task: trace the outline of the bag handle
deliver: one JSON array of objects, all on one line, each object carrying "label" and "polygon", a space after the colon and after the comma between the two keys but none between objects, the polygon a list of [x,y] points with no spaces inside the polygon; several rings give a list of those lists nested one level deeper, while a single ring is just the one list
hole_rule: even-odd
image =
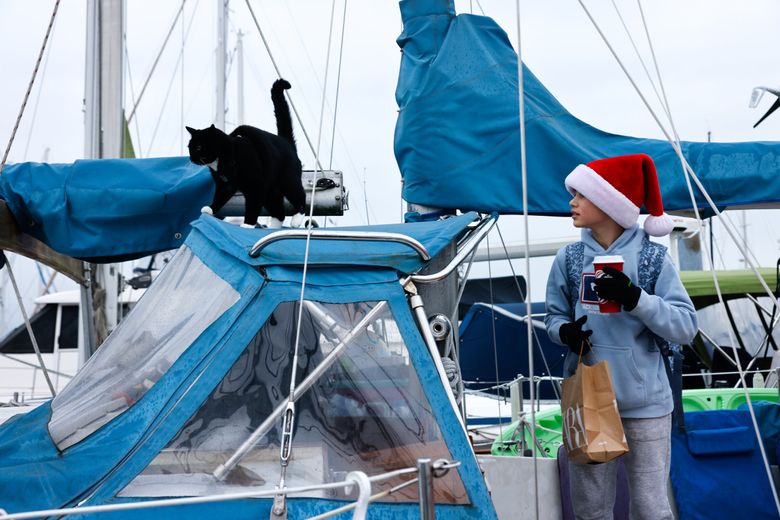
[{"label": "bag handle", "polygon": [[591,348],[592,350],[592,345],[589,339],[587,338],[586,338],[582,340],[580,347],[578,359],[578,365],[582,363],[582,359],[583,351],[586,344],[588,347],[589,352]]}]

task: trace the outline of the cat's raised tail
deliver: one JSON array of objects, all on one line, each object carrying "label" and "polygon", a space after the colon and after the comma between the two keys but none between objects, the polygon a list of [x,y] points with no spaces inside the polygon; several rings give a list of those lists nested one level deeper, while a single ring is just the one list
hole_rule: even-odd
[{"label": "cat's raised tail", "polygon": [[291,84],[287,81],[283,79],[278,79],[273,83],[271,91],[271,96],[273,104],[277,127],[277,135],[288,141],[295,151],[296,146],[293,134],[291,115],[283,91],[291,88]]}]

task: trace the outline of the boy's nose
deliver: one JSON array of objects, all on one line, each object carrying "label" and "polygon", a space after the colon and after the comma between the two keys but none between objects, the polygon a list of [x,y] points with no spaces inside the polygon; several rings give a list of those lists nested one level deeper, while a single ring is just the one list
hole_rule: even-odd
[{"label": "boy's nose", "polygon": [[575,202],[576,198],[577,197],[573,198],[569,201],[569,205],[572,207],[576,206],[575,205]]}]

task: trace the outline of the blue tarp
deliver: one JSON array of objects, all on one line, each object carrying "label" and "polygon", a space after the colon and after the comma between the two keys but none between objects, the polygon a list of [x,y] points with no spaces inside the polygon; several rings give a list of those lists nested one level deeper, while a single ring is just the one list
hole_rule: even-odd
[{"label": "blue tarp", "polygon": [[[281,302],[296,301],[300,295],[301,267],[267,266],[261,272],[245,252],[263,232],[259,230],[246,230],[203,216],[185,243],[200,260],[240,294],[240,299],[205,330],[180,356],[167,371],[135,404],[79,442],[59,453],[46,428],[51,411],[49,403],[0,427],[0,506],[10,513],[63,506],[86,505],[141,500],[116,496],[172,439],[220,382],[261,326]],[[396,271],[391,267],[353,265],[349,255],[344,255],[340,266],[312,266],[307,275],[306,298],[321,302],[387,301],[444,441],[452,457],[462,463],[457,469],[468,494],[470,505],[436,505],[437,518],[490,519],[496,516],[484,481],[471,448],[437,374],[410,311]],[[113,513],[110,518],[216,518],[247,519],[268,518],[272,499],[268,498]],[[309,498],[291,498],[289,504],[290,518],[306,518],[339,507],[344,501]],[[368,518],[420,518],[417,503],[396,504],[380,503],[369,506]],[[434,227],[452,228],[452,220],[428,224],[428,235],[441,239]],[[313,258],[321,254],[320,248],[332,249],[334,243],[316,241],[311,244]],[[165,294],[170,305],[176,306],[176,294]],[[154,283],[144,298],[156,297]]]},{"label": "blue tarp", "polygon": [[[316,247],[310,247],[308,263],[312,265],[342,265],[380,267],[388,267],[407,274],[417,271],[426,263],[414,249],[407,245],[396,242],[333,240],[319,240],[315,238]],[[237,226],[223,226],[218,219],[205,215],[192,224],[194,228],[209,235],[221,249],[244,261],[256,266],[279,265],[303,265],[306,238],[288,239],[271,243],[261,251],[257,258],[250,258],[249,252],[258,240],[279,230],[276,229],[250,229]],[[439,221],[384,225],[333,228],[329,229],[341,232],[351,231],[377,233],[393,233],[407,236],[418,241],[433,258],[465,231],[466,227],[479,216],[473,212]]]},{"label": "blue tarp", "polygon": [[[469,382],[467,389],[481,389],[495,386],[499,382],[511,381],[519,375],[529,376],[528,361],[527,324],[522,320],[526,314],[526,303],[497,304],[494,311],[488,303],[474,303],[463,319],[459,328],[460,350],[459,354],[463,380]],[[544,329],[534,328],[534,336],[535,376],[549,376],[562,377],[563,362],[567,349],[552,342]],[[544,382],[539,387],[539,397],[546,399],[556,399],[560,398],[550,382]],[[542,323],[545,311],[545,302],[534,302],[531,307],[535,319]],[[526,397],[530,395],[528,384],[524,383],[523,393]],[[496,356],[500,362],[496,363]]]},{"label": "blue tarp", "polygon": [[670,477],[676,501],[678,515],[681,520],[695,519],[708,520],[744,518],[777,519],[778,515],[767,474],[764,467],[756,436],[748,411],[738,410],[713,410],[685,413],[686,434],[673,429],[672,442],[672,459]]},{"label": "blue tarp", "polygon": [[[517,57],[505,32],[490,18],[471,15],[455,15],[454,0],[408,0],[400,2],[404,29],[397,41],[403,52],[396,96],[400,109],[395,136],[395,153],[404,182],[403,198],[409,202],[436,207],[515,213],[522,213],[518,104]],[[656,162],[666,210],[680,210],[692,207],[677,155],[666,141],[617,135],[601,131],[572,116],[525,66],[523,70],[528,184],[528,211],[534,214],[569,215],[569,196],[562,181],[577,164],[611,156],[646,152]],[[714,143],[683,142],[684,153],[718,207],[780,202],[780,142]],[[709,207],[697,192],[697,206]]]},{"label": "blue tarp", "polygon": [[215,188],[207,167],[193,165],[186,156],[166,158],[81,160],[70,164],[21,163],[6,166],[0,179],[0,198],[4,199],[22,231],[45,243],[56,251],[74,257],[97,262],[125,260],[179,247],[190,231],[190,222],[198,217],[202,206],[210,204]]}]

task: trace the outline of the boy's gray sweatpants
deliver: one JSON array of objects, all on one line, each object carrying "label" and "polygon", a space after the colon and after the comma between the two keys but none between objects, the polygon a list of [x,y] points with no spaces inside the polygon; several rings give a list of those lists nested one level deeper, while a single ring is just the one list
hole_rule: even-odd
[{"label": "boy's gray sweatpants", "polygon": [[[624,431],[629,447],[629,452],[623,457],[627,472],[630,497],[630,519],[635,520],[664,520],[673,518],[667,494],[667,482],[669,474],[671,445],[671,414],[660,418],[642,419],[622,419]],[[579,520],[612,520],[616,489],[617,459],[604,464],[584,465],[569,463],[570,486],[575,517]]]}]

